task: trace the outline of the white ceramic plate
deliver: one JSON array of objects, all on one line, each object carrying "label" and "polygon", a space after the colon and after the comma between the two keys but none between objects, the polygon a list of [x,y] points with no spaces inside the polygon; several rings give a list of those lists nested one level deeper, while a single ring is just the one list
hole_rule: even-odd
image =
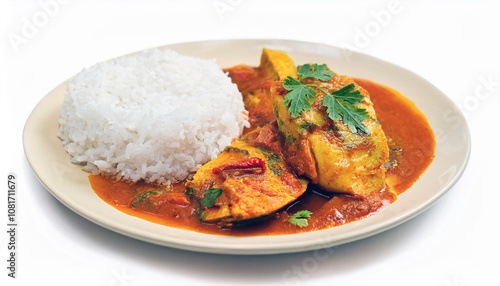
[{"label": "white ceramic plate", "polygon": [[425,210],[453,186],[462,174],[468,161],[470,150],[470,135],[465,119],[456,105],[439,90],[421,77],[405,69],[370,56],[320,44],[283,40],[217,40],[176,44],[163,47],[160,49],[172,49],[182,54],[204,58],[216,58],[221,68],[243,63],[253,65],[259,64],[262,47],[287,51],[296,63],[318,62],[325,63],[338,73],[371,80],[394,88],[413,101],[426,116],[436,135],[437,142],[435,159],[423,176],[393,204],[384,210],[365,219],[330,229],[300,234],[272,236],[230,237],[205,234],[158,225],[120,212],[100,199],[92,190],[88,180],[88,173],[82,171],[80,166],[72,164],[57,135],[58,123],[58,116],[65,94],[65,83],[60,84],[40,101],[28,119],[24,129],[23,140],[26,157],[39,180],[56,198],[73,211],[93,222],[111,230],[143,241],[176,248],[204,252],[230,254],[267,254],[297,252],[329,247],[368,237],[386,230],[411,219]]}]

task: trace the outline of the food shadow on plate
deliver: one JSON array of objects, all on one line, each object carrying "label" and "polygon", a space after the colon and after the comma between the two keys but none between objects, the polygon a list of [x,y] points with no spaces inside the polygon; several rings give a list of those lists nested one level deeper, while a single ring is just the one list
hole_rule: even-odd
[{"label": "food shadow on plate", "polygon": [[[117,261],[108,257],[119,257],[132,273],[135,264],[141,268],[147,268],[155,272],[164,272],[168,268],[170,273],[176,273],[180,276],[190,276],[194,273],[204,281],[214,281],[223,277],[227,283],[240,283],[245,280],[249,283],[264,282],[283,282],[294,283],[323,276],[339,276],[368,267],[374,263],[389,259],[392,255],[410,247],[414,242],[415,233],[421,231],[422,227],[432,219],[431,210],[404,224],[382,233],[365,239],[334,247],[312,251],[288,254],[264,255],[227,255],[200,253],[175,249],[152,244],[124,236],[97,225],[83,218],[67,208],[45,190],[31,171],[29,177],[32,195],[39,206],[32,211],[52,212],[45,219],[52,219],[50,224],[46,224],[43,228],[52,228],[46,232],[62,232],[61,236],[67,237],[67,242],[53,241],[54,247],[64,247],[64,244],[74,244],[65,247],[71,249],[71,255],[83,259],[87,259],[80,256],[103,256],[102,266],[109,267],[105,260]],[[91,259],[94,264],[99,259]],[[26,170],[30,169],[26,162]],[[53,218],[57,218],[57,222],[53,222]],[[95,254],[87,254],[88,250]]]}]

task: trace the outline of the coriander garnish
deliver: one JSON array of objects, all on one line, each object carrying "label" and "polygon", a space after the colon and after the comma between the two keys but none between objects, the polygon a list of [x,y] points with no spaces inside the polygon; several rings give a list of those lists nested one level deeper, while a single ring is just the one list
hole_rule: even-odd
[{"label": "coriander garnish", "polygon": [[140,194],[131,202],[130,207],[134,207],[138,204],[146,200],[149,202],[150,202],[149,197],[150,194],[157,194],[157,191],[155,190],[150,190],[152,191],[145,192]]},{"label": "coriander garnish", "polygon": [[210,188],[206,190],[204,194],[205,196],[205,198],[200,201],[200,203],[202,206],[206,206],[208,208],[212,207],[215,201],[222,193],[222,189],[220,188]]},{"label": "coriander garnish", "polygon": [[307,220],[312,214],[313,213],[307,210],[301,210],[292,215],[288,220],[289,223],[296,225],[300,227],[304,227],[308,226],[308,220]]},{"label": "coriander garnish", "polygon": [[194,189],[190,188],[187,188],[184,192],[184,194],[188,196],[188,197],[192,197],[194,194]]},{"label": "coriander garnish", "polygon": [[248,155],[250,153],[246,150],[232,147],[230,147],[229,146],[224,149],[225,152],[229,152],[232,151],[237,152]]},{"label": "coriander garnish", "polygon": [[280,161],[281,163],[281,160],[277,155],[273,154],[271,155],[270,155],[267,162],[268,163],[268,167],[276,176],[280,176],[284,173],[283,172],[279,164]]},{"label": "coriander garnish", "polygon": [[310,86],[315,86],[317,85],[305,84],[300,83],[307,78],[314,78],[323,81],[329,80],[334,74],[333,72],[328,69],[326,64],[319,65],[317,64],[309,65],[311,64],[306,64],[301,67],[297,66],[297,71],[299,78],[298,80],[290,76],[284,79],[283,86],[286,90],[290,91],[285,97],[284,105],[287,107],[293,118],[297,117],[304,111],[310,110],[311,106],[309,100],[314,101],[316,93]]},{"label": "coriander garnish", "polygon": [[305,79],[306,78],[315,78],[322,81],[327,81],[335,74],[330,70],[329,70],[326,64],[319,65],[317,64],[313,64],[312,66],[309,64],[305,64],[301,66],[303,67],[297,67],[297,72],[299,76],[299,81],[301,81]]},{"label": "coriander garnish", "polygon": [[337,122],[342,119],[352,133],[357,133],[357,128],[367,134],[371,134],[362,121],[370,118],[366,110],[354,107],[364,98],[359,91],[353,91],[356,84],[350,84],[336,91],[330,93],[321,87],[315,84],[303,84],[302,81],[307,78],[313,78],[322,81],[328,81],[335,74],[329,70],[325,64],[321,65],[315,64],[304,64],[301,68],[297,67],[298,79],[289,76],[283,82],[283,88],[289,91],[285,96],[284,105],[288,110],[292,118],[296,118],[304,111],[309,111],[311,107],[310,101],[315,100],[316,91],[311,88],[313,87],[325,93],[323,104],[327,109],[328,117]]},{"label": "coriander garnish", "polygon": [[357,128],[367,134],[371,134],[367,128],[362,122],[364,120],[370,118],[366,110],[367,109],[356,108],[355,105],[359,103],[365,97],[358,91],[352,91],[355,87],[354,82],[340,89],[329,94],[326,94],[324,98],[323,104],[327,109],[327,113],[332,120],[337,121],[342,117],[343,122],[348,126],[349,130],[353,133],[357,133]]},{"label": "coriander garnish", "polygon": [[287,141],[291,143],[297,140],[294,136],[290,134],[290,136],[289,134],[286,138]]},{"label": "coriander garnish", "polygon": [[283,87],[290,92],[286,94],[284,104],[288,109],[291,114],[292,118],[296,118],[304,111],[309,111],[311,107],[309,100],[314,101],[316,93],[313,89],[306,85],[301,84],[297,79],[287,76],[289,77],[283,81]]}]

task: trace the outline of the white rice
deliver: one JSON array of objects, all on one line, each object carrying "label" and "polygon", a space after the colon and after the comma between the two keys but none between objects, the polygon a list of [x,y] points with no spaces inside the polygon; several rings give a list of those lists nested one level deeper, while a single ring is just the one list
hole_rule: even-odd
[{"label": "white rice", "polygon": [[62,140],[65,149],[72,157],[72,162],[86,165],[83,168],[95,174],[103,174],[134,182],[143,179],[147,182],[167,183],[183,180],[189,173],[194,172],[203,164],[217,156],[232,140],[240,135],[244,126],[248,126],[247,117],[240,92],[230,79],[213,60],[204,60],[180,55],[172,51],[149,50],[132,56],[123,57],[107,62],[99,63],[77,74],[67,85],[67,93],[60,114],[59,121],[60,125],[58,135]]}]

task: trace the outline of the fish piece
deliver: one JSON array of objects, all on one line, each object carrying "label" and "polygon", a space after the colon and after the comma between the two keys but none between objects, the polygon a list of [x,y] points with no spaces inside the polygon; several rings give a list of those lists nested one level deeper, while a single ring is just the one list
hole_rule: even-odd
[{"label": "fish piece", "polygon": [[286,139],[284,148],[287,162],[294,168],[298,175],[304,175],[310,178],[313,183],[317,184],[326,191],[352,194],[364,198],[374,191],[378,191],[386,187],[384,164],[389,160],[389,151],[385,135],[380,125],[376,120],[376,115],[368,92],[354,82],[354,80],[346,76],[334,74],[329,81],[322,81],[312,78],[305,79],[304,83],[317,85],[330,93],[351,84],[355,85],[354,89],[360,92],[365,98],[355,106],[366,110],[371,119],[363,120],[363,124],[368,128],[369,134],[358,129],[356,133],[352,133],[346,124],[341,119],[336,122],[330,119],[323,104],[324,92],[313,87],[317,94],[311,104],[311,109],[303,112],[297,117],[293,119],[284,103],[284,97],[289,91],[283,88],[283,81],[276,82],[271,89],[273,105],[279,128]]},{"label": "fish piece", "polygon": [[280,80],[284,79],[288,76],[297,77],[297,72],[296,67],[293,61],[286,52],[264,48],[261,55],[261,60],[260,65],[258,69],[263,70],[270,80]]},{"label": "fish piece", "polygon": [[[218,223],[223,226],[231,226],[234,222],[248,221],[267,216],[282,208],[295,200],[306,191],[308,180],[298,178],[284,160],[281,145],[278,139],[278,128],[272,125],[262,127],[247,134],[227,148],[216,158],[204,165],[197,171],[192,180],[185,183],[195,199],[200,202],[199,217],[204,222]],[[209,196],[213,193],[217,194],[215,198]]]},{"label": "fish piece", "polygon": [[273,112],[270,92],[270,88],[273,82],[290,76],[297,76],[295,64],[291,58],[284,52],[264,48],[262,52],[261,59],[259,67],[255,68],[247,65],[239,65],[225,69],[242,94],[245,108],[249,113],[249,121],[252,126],[263,126],[276,120],[275,116]]}]

